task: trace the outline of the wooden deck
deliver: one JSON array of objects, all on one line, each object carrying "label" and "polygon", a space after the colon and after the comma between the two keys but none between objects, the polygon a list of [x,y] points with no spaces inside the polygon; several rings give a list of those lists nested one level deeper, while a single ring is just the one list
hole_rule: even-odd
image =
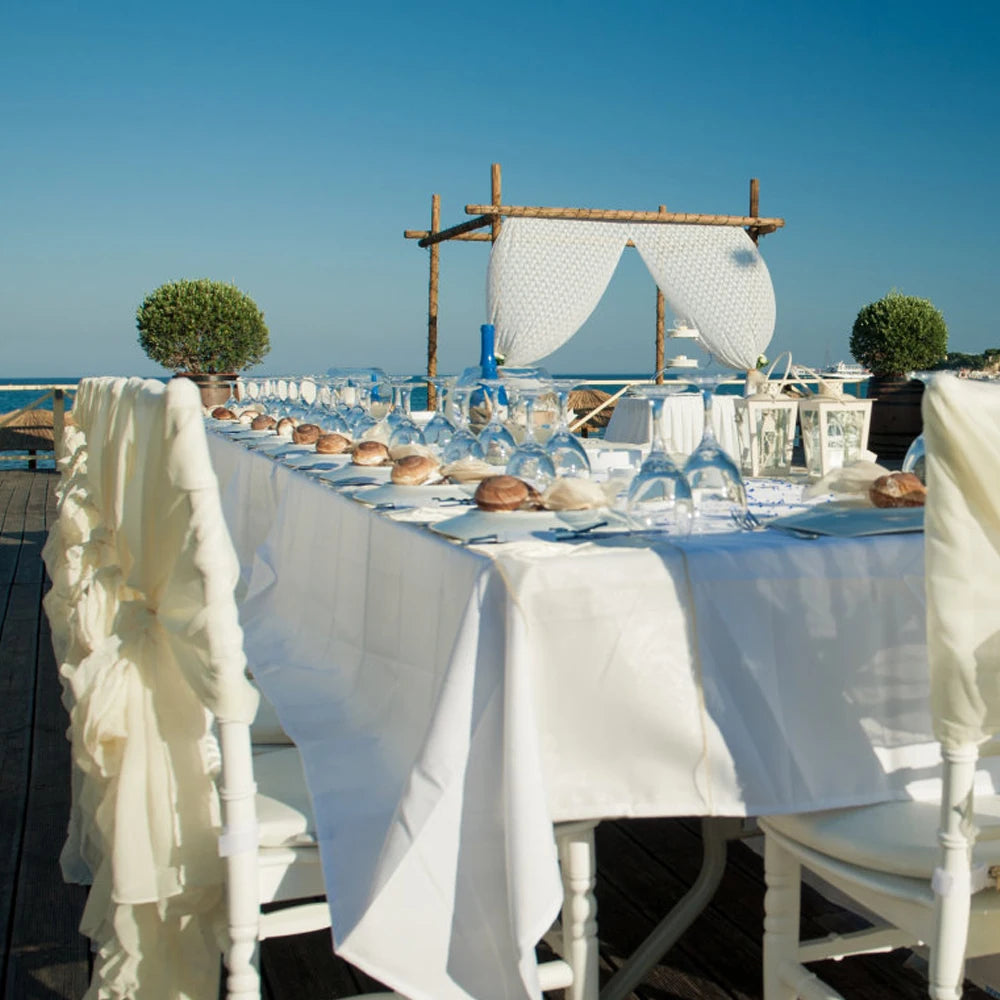
[{"label": "wooden deck", "polygon": [[[7,470],[0,467],[0,688],[3,713],[0,784],[0,996],[16,1000],[80,1000],[88,982],[88,945],[76,930],[85,899],[85,890],[62,883],[57,862],[68,813],[68,748],[64,735],[66,722],[41,599],[46,582],[40,554],[54,509],[54,473]],[[633,996],[645,1000],[754,1000],[761,997],[762,875],[759,857],[743,843],[730,844],[728,869],[715,900]],[[603,970],[609,975],[691,883],[698,870],[701,849],[698,822],[682,820],[607,822],[598,828],[600,938]],[[375,983],[332,955],[326,931],[300,937],[266,942],[262,950],[262,969],[267,1000],[331,1000],[378,988]],[[869,1000],[925,997],[924,980],[905,951],[824,965],[816,970],[848,997]],[[803,914],[806,933],[821,933],[859,926],[858,919],[806,890]],[[970,985],[966,998],[984,1000],[986,995]]]}]

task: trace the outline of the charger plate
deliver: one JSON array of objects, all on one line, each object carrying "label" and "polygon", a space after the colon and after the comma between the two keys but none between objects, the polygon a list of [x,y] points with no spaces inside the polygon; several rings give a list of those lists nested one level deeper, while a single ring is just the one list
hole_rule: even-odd
[{"label": "charger plate", "polygon": [[398,508],[414,508],[433,505],[435,500],[468,500],[473,492],[461,486],[445,483],[426,485],[411,485],[390,483],[357,495],[355,499],[363,503],[371,505],[391,504]]},{"label": "charger plate", "polygon": [[431,531],[465,542],[478,538],[507,541],[530,536],[535,532],[552,530],[559,526],[565,527],[565,522],[553,511],[521,511],[487,512],[474,507],[460,515],[428,526]]},{"label": "charger plate", "polygon": [[858,537],[885,534],[922,532],[924,528],[924,507],[898,508],[865,508],[841,506],[831,503],[804,512],[778,517],[767,522],[767,528],[804,536]]}]

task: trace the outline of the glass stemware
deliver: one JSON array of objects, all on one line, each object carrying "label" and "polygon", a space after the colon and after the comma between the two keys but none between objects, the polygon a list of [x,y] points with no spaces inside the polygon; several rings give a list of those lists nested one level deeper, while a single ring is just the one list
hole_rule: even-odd
[{"label": "glass stemware", "polygon": [[[901,471],[906,472],[911,472],[915,475],[926,485],[925,460],[926,456],[924,436],[921,432],[911,443],[902,462]],[[930,371],[910,371],[906,373],[908,379],[921,381],[925,386],[934,373]]]},{"label": "glass stemware", "polygon": [[442,448],[450,441],[456,430],[455,425],[447,414],[446,405],[447,401],[446,395],[450,393],[455,381],[454,377],[434,376],[426,380],[436,388],[435,414],[423,429],[425,444]]},{"label": "glass stemware", "polygon": [[663,431],[663,411],[666,398],[684,391],[684,385],[644,386],[643,393],[649,400],[652,410],[653,439],[651,449],[630,486],[626,498],[626,516],[632,528],[642,531],[652,530],[683,536],[689,533],[692,525],[693,505],[691,489],[684,473],[667,452]]},{"label": "glass stemware", "polygon": [[542,489],[556,478],[556,471],[551,458],[548,454],[544,445],[539,442],[536,437],[535,405],[539,397],[549,392],[548,387],[542,383],[532,385],[518,384],[517,391],[526,406],[526,432],[524,441],[516,447],[507,462],[507,473],[530,482],[537,488]]},{"label": "glass stemware", "polygon": [[684,472],[691,490],[694,507],[693,531],[731,530],[733,518],[744,518],[748,509],[745,485],[738,467],[718,443],[712,425],[712,411],[715,389],[728,376],[722,375],[710,375],[691,378],[686,381],[698,386],[702,393],[704,408],[704,429],[701,441],[684,466]]},{"label": "glass stemware", "polygon": [[589,457],[580,441],[571,431],[569,425],[569,397],[573,388],[580,384],[579,380],[554,380],[551,385],[557,396],[559,410],[557,427],[546,443],[546,450],[552,460],[557,476],[587,478],[591,473]]},{"label": "glass stemware", "polygon": [[391,418],[398,411],[395,406],[387,419],[392,427],[389,444],[391,448],[414,444],[425,445],[425,438],[423,433],[412,418],[410,405],[413,382],[409,376],[402,378],[396,378],[392,380],[394,391],[398,391],[399,405],[397,418],[393,426]]},{"label": "glass stemware", "polygon": [[457,385],[452,391],[456,418],[456,429],[448,442],[443,448],[442,460],[445,465],[470,458],[482,459],[484,455],[483,448],[476,436],[469,429],[468,406],[474,387]]},{"label": "glass stemware", "polygon": [[487,424],[479,433],[478,438],[483,449],[484,459],[492,465],[505,466],[517,446],[513,436],[500,420],[501,391],[503,384],[500,379],[481,379],[479,384],[485,391],[490,412]]}]

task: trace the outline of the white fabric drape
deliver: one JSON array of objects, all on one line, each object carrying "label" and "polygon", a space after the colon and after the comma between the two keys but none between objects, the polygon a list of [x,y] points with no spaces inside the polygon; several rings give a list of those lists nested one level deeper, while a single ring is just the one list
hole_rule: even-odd
[{"label": "white fabric drape", "polygon": [[143,996],[171,1000],[214,1000],[218,991],[219,954],[214,932],[221,913],[224,872],[218,853],[219,809],[214,779],[219,753],[209,729],[211,717],[250,721],[257,697],[244,677],[245,663],[233,592],[238,570],[221,512],[215,479],[209,462],[198,391],[184,379],[169,383],[102,379],[82,382],[74,417],[83,441],[65,471],[57,528],[46,547],[46,562],[59,578],[58,596],[46,604],[50,614],[66,613],[68,624],[56,644],[70,718],[76,801],[63,863],[71,878],[85,865],[94,878],[80,928],[95,944],[97,952],[87,1000]]},{"label": "white fabric drape", "polygon": [[549,354],[569,340],[591,314],[608,286],[629,236],[626,224],[541,219],[507,218],[490,255],[487,283],[487,314],[496,328],[496,348],[505,355],[508,366],[528,365]]},{"label": "white fabric drape", "polygon": [[697,327],[701,344],[722,364],[738,370],[753,370],[773,337],[776,315],[774,292],[768,271],[758,250],[744,230],[728,226],[704,226],[637,224],[631,227],[631,238],[674,314],[690,318]]},{"label": "white fabric drape", "polygon": [[1000,731],[1000,496],[996,491],[1000,464],[1000,386],[942,375],[935,377],[925,390],[922,406],[924,425],[928,495],[925,516],[925,550],[929,657],[931,668],[931,696],[936,735],[945,746],[979,741]]},{"label": "white fabric drape", "polygon": [[738,370],[752,370],[773,336],[776,313],[774,293],[768,270],[756,246],[742,228],[722,226],[636,224],[572,220],[514,218],[506,220],[490,256],[487,284],[487,313],[497,332],[497,346],[511,366],[533,364],[567,342],[591,314],[606,289],[627,241],[631,238],[674,314],[693,322],[699,330],[701,344],[722,364]]}]

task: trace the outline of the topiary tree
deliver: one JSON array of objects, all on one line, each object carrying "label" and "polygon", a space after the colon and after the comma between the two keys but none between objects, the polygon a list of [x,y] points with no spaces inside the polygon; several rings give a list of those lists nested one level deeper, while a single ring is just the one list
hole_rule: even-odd
[{"label": "topiary tree", "polygon": [[945,357],[947,346],[947,326],[942,315],[929,300],[904,295],[895,289],[883,298],[862,308],[855,320],[850,340],[850,350],[855,360],[865,365],[876,377],[899,377],[909,371],[929,369]]},{"label": "topiary tree", "polygon": [[164,284],[148,295],[139,307],[136,314],[140,345],[151,359],[173,371],[199,374],[235,373],[259,363],[269,351],[269,334],[263,315],[252,299],[235,286],[207,279],[185,280]]}]

